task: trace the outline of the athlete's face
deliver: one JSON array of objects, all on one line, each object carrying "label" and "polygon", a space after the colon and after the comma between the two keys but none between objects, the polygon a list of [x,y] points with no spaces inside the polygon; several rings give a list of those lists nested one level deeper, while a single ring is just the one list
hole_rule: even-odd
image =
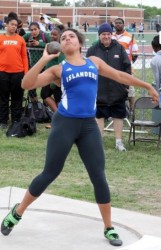
[{"label": "athlete's face", "polygon": [[73,53],[75,51],[80,51],[81,44],[80,46],[80,44],[77,36],[74,32],[69,30],[70,31],[67,31],[63,32],[63,33],[60,40],[61,44],[62,52],[65,52],[63,53],[68,52],[66,53],[70,52]]},{"label": "athlete's face", "polygon": [[99,37],[101,43],[106,47],[108,47],[111,43],[112,34],[109,32],[104,32],[100,34]]},{"label": "athlete's face", "polygon": [[120,20],[116,20],[115,23],[115,28],[116,32],[120,32],[124,30],[124,25],[122,21]]}]

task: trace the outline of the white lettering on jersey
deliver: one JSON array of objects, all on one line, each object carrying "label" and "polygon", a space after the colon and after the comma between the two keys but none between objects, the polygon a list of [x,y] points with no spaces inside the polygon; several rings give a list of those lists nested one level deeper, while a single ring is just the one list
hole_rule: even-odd
[{"label": "white lettering on jersey", "polygon": [[84,71],[86,72],[78,72],[74,74],[72,74],[66,77],[66,81],[69,82],[74,79],[76,78],[85,77],[93,78],[93,79],[97,80],[97,75],[95,73],[88,71],[90,72]]}]

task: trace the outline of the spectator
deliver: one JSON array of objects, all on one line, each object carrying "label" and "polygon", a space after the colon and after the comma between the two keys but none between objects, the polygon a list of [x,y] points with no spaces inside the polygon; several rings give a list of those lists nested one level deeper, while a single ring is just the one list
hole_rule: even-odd
[{"label": "spectator", "polygon": [[81,25],[84,27],[84,31],[87,32],[89,27],[89,25],[87,21],[86,21]]},{"label": "spectator", "polygon": [[144,24],[142,23],[140,23],[139,28],[139,32],[138,36],[139,38],[142,33],[142,38],[144,38],[144,32],[143,34],[144,30]]},{"label": "spectator", "polygon": [[[45,33],[41,31],[38,23],[36,22],[31,22],[29,26],[29,33],[26,33],[23,37],[26,42],[27,46],[27,47],[36,48],[42,48],[44,49],[46,45],[46,43],[50,42],[50,37],[48,33],[46,31]],[[35,55],[35,51],[32,50],[32,53],[30,50],[30,66],[32,67],[41,57],[43,53],[43,51],[39,51],[39,52],[36,57]]]},{"label": "spectator", "polygon": [[[135,62],[137,58],[138,48],[136,41],[133,35],[129,33],[125,30],[124,21],[122,18],[118,18],[116,19],[115,20],[115,33],[113,33],[113,38],[117,40],[125,49],[129,56],[130,61],[133,63]],[[135,99],[135,90],[133,86],[130,86],[128,96],[130,113],[134,112],[133,111]]]},{"label": "spectator", "polygon": [[70,21],[67,22],[67,27],[70,28],[71,28],[72,25]]},{"label": "spectator", "polygon": [[159,32],[160,30],[160,24],[158,23],[156,23],[156,31]]},{"label": "spectator", "polygon": [[56,24],[56,26],[54,27],[57,27],[62,33],[65,29],[65,26],[62,24]]},{"label": "spectator", "polygon": [[17,32],[20,36],[24,36],[26,33],[24,29],[23,28],[23,24],[21,20],[19,19],[18,18],[18,23]]},{"label": "spectator", "polygon": [[7,128],[7,123],[9,119],[9,107],[11,111],[11,120],[12,124],[20,120],[22,113],[22,108],[23,96],[24,92],[21,86],[21,82],[24,75],[28,70],[28,63],[26,45],[24,39],[17,34],[16,33],[18,22],[17,18],[13,14],[13,18],[11,14],[7,19],[6,24],[6,34],[1,34],[0,39],[0,52],[1,56],[0,65],[0,128],[2,129]]},{"label": "spectator", "polygon": [[4,23],[1,19],[0,22],[0,30],[4,30]]},{"label": "spectator", "polygon": [[45,22],[45,19],[42,15],[39,20],[39,26],[41,31],[46,32],[48,30],[48,26]]},{"label": "spectator", "polygon": [[132,28],[135,33],[136,31],[136,22],[133,22],[132,24]]},{"label": "spectator", "polygon": [[158,35],[154,37],[151,44],[152,44],[152,47],[155,53],[156,53],[154,57],[152,58],[151,62],[151,66],[153,73],[154,79],[154,83],[156,88],[158,92],[160,92],[161,86],[161,45],[159,41],[159,35]]},{"label": "spectator", "polygon": [[[105,119],[112,117],[113,121],[116,141],[116,148],[120,151],[127,151],[122,141],[123,120],[126,116],[126,107],[125,102],[128,95],[128,90],[126,85],[121,85],[116,81],[100,76],[99,75],[98,82],[97,107],[96,117],[101,133],[103,133]],[[105,63],[114,68],[118,70],[123,71],[131,75],[131,64],[127,54],[122,45],[120,45],[117,41],[112,39],[112,29],[110,25],[105,23],[99,27],[98,31],[99,37],[99,41],[94,45],[88,49],[87,53],[87,57],[92,56],[96,56],[102,59]]]},{"label": "spectator", "polygon": [[[27,46],[27,47],[31,48],[35,48],[35,50],[29,49],[30,67],[31,67],[36,64],[37,61],[42,57],[43,51],[44,50],[36,50],[36,48],[42,48],[44,49],[47,43],[50,42],[50,37],[48,33],[41,31],[38,23],[36,22],[31,22],[29,26],[29,30],[30,32],[25,34],[23,37],[26,42]],[[32,101],[36,101],[38,100],[36,90],[31,90],[30,92],[29,90],[29,95]]]},{"label": "spectator", "polygon": [[113,23],[114,22],[110,22],[111,27],[112,29],[112,33],[114,31],[114,27],[115,27]]}]

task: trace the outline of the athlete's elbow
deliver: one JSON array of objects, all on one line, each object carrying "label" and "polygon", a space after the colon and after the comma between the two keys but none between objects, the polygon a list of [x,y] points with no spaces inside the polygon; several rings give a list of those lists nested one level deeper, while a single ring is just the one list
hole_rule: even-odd
[{"label": "athlete's elbow", "polygon": [[31,87],[28,83],[28,82],[25,78],[25,76],[22,80],[21,84],[21,88],[25,90],[30,90],[31,88]]}]

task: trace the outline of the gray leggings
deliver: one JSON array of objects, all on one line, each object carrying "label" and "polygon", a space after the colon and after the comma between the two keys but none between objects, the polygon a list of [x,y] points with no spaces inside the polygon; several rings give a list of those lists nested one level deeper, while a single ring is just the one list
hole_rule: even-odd
[{"label": "gray leggings", "polygon": [[46,157],[45,166],[43,172],[36,177],[32,182],[29,188],[29,191],[33,196],[38,197],[48,186],[52,182],[56,179],[61,172],[63,168],[66,159],[74,143],[75,143],[78,149],[79,154],[85,166],[89,176],[94,188],[95,198],[97,203],[105,204],[110,202],[110,194],[109,189],[104,171],[105,161],[104,153],[102,143],[102,138],[95,120],[95,118],[72,118],[64,117],[57,112],[53,115],[52,128],[48,139]]}]

